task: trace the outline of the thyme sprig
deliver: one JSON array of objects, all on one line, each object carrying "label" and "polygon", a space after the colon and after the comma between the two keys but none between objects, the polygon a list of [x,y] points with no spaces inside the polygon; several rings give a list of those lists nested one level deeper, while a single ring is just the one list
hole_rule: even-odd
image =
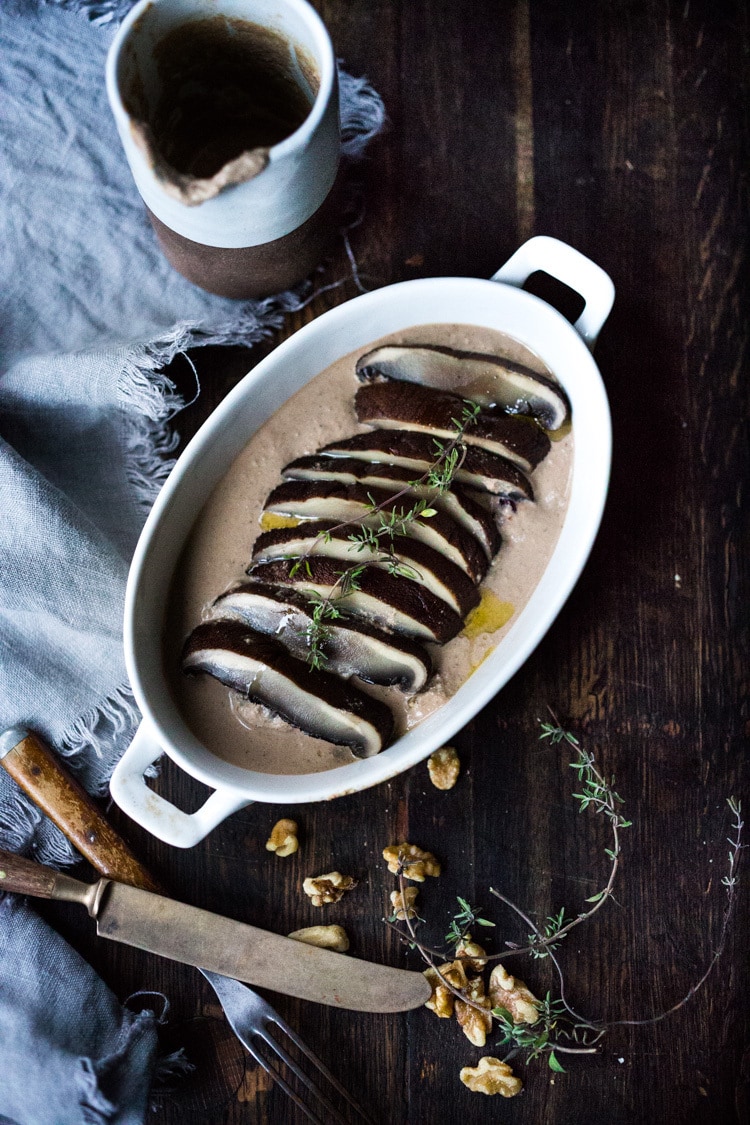
[{"label": "thyme sprig", "polygon": [[544,999],[538,1002],[539,1018],[533,1025],[514,1023],[511,1013],[501,1007],[495,1007],[491,1011],[498,1024],[501,1035],[499,1045],[509,1047],[503,1061],[507,1062],[519,1052],[526,1052],[525,1060],[526,1064],[546,1054],[549,1068],[558,1073],[564,1073],[565,1069],[556,1057],[555,1051],[562,1053],[571,1053],[570,1043],[575,1043],[574,1053],[596,1053],[596,1043],[603,1033],[594,1031],[588,1024],[571,1021],[563,1003],[559,1000],[553,1000],[548,990]]},{"label": "thyme sprig", "polygon": [[[294,559],[289,578],[293,578],[303,569],[311,575],[309,560],[320,545],[330,542],[334,533],[350,527],[355,529],[347,537],[357,551],[369,554],[366,562],[358,563],[337,572],[337,580],[325,596],[312,590],[308,593],[311,621],[305,632],[308,665],[315,670],[326,667],[325,643],[332,622],[343,616],[339,603],[360,588],[359,580],[366,566],[373,563],[383,566],[393,577],[414,578],[418,572],[398,558],[395,548],[396,537],[408,535],[412,524],[418,519],[428,519],[438,514],[432,503],[451,486],[466,454],[463,438],[468,428],[476,421],[481,409],[477,403],[465,400],[460,418],[451,418],[456,431],[447,443],[434,438],[435,460],[422,476],[412,481],[393,495],[378,503],[370,493],[366,519],[343,521],[320,533],[305,554]],[[412,497],[416,489],[430,489],[430,497],[421,496],[409,504],[399,505],[399,501]]]},{"label": "thyme sprig", "polygon": [[448,932],[445,937],[446,942],[457,947],[466,940],[473,926],[494,927],[495,923],[483,917],[481,908],[471,906],[465,899],[457,896],[457,900],[461,909],[454,915]]},{"label": "thyme sprig", "polygon": [[[554,723],[541,723],[540,739],[571,748],[575,756],[569,765],[576,772],[580,790],[573,795],[581,811],[590,810],[608,819],[612,835],[611,847],[604,849],[610,863],[609,877],[603,889],[587,899],[591,908],[567,919],[564,908],[548,917],[542,926],[537,925],[523,909],[495,888],[489,887],[490,893],[515,913],[529,927],[528,944],[521,948],[509,942],[502,953],[482,956],[484,962],[497,961],[526,954],[533,958],[548,957],[553,966],[559,985],[559,996],[554,1000],[548,991],[545,998],[537,1002],[539,1017],[533,1024],[516,1024],[508,1011],[501,1007],[492,1008],[491,1014],[501,1033],[499,1044],[508,1048],[504,1062],[520,1052],[525,1052],[527,1062],[545,1055],[550,1069],[557,1072],[564,1071],[557,1054],[589,1054],[597,1052],[599,1043],[608,1031],[619,1026],[643,1026],[657,1023],[683,1007],[704,985],[724,951],[736,902],[739,857],[745,846],[743,842],[744,823],[741,802],[732,796],[726,802],[733,818],[729,837],[728,868],[721,882],[727,894],[718,942],[702,975],[679,1000],[668,1008],[645,1018],[610,1020],[589,1018],[578,1013],[567,1000],[564,974],[556,952],[561,940],[575,927],[592,917],[613,894],[612,889],[621,860],[620,832],[633,823],[623,817],[620,808],[624,802],[614,789],[614,778],[606,778],[598,768],[592,755],[583,750],[575,736],[561,727],[553,715]],[[410,947],[418,949],[424,961],[440,976],[445,987],[457,998],[486,1015],[486,1010],[472,1000],[465,990],[454,987],[435,962],[447,959],[446,951],[434,949],[418,939],[412,921],[406,918],[406,933],[390,919],[384,919]],[[458,897],[460,909],[454,916],[445,940],[456,947],[466,938],[472,925],[494,925],[482,916],[483,910]],[[403,895],[405,868],[400,866],[397,873]]]}]

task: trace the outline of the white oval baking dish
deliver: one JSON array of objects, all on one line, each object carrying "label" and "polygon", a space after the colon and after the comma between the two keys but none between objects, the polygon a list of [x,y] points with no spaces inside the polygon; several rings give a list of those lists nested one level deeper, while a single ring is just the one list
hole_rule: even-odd
[{"label": "white oval baking dish", "polygon": [[[124,636],[127,669],[144,720],[112,776],[111,791],[116,803],[140,825],[165,842],[182,848],[194,845],[229,814],[254,801],[290,804],[325,800],[373,786],[418,763],[453,736],[503,687],[541,640],[573,588],[586,561],[600,523],[608,486],[611,451],[611,425],[605,389],[590,350],[611,308],[615,292],[611,280],[598,266],[562,242],[542,236],[527,241],[490,280],[445,277],[397,283],[337,306],[294,334],[251,370],[208,419],[180,457],[148,517],[134,555],[126,593]],[[490,327],[511,334],[538,354],[563,384],[571,401],[576,439],[570,503],[555,551],[532,597],[497,647],[448,702],[377,756],[321,773],[288,776],[252,772],[217,758],[190,732],[173,702],[163,671],[161,634],[169,584],[184,542],[203,504],[256,429],[300,387],[340,357],[383,336],[415,325],[442,322]],[[188,773],[215,790],[201,808],[190,815],[181,811],[147,787],[143,773],[165,752]],[[587,304],[573,327],[554,307],[520,288],[530,275],[541,269],[577,291]]]}]

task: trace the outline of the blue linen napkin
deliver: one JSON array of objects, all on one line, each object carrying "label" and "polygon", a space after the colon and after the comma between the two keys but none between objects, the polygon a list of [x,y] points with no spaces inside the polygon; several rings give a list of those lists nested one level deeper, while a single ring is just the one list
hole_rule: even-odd
[{"label": "blue linen napkin", "polygon": [[0,903],[0,1024],[2,1048],[2,1079],[0,1083],[0,1123],[10,1122],[14,1125],[139,1125],[143,1121],[155,1068],[156,1032],[154,1012],[146,1010],[136,1013],[121,1005],[88,964],[19,899],[7,894]]},{"label": "blue linen napkin", "polygon": [[[145,516],[169,470],[175,442],[168,424],[182,404],[161,370],[180,350],[205,343],[253,343],[282,323],[285,311],[301,306],[308,287],[262,301],[234,302],[203,293],[171,270],[159,251],[118,140],[104,90],[104,61],[116,22],[131,6],[128,0],[72,0],[48,7],[39,0],[0,0],[0,486],[0,729],[22,725],[40,732],[63,755],[90,792],[101,793],[138,720],[122,657],[122,604],[129,560]],[[0,1116],[20,1125],[90,1125],[104,1121],[125,1125],[142,1121],[154,1062],[156,1016],[127,1013],[86,964],[24,904],[0,895]],[[0,846],[60,866],[77,858],[67,841],[0,769]],[[340,70],[343,155],[355,160],[384,122],[383,102],[369,84]],[[80,18],[70,7],[97,17],[98,24]]]}]

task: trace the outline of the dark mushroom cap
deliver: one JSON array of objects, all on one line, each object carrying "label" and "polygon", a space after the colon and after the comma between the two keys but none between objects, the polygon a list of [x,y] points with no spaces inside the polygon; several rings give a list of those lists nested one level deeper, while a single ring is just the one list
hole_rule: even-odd
[{"label": "dark mushroom cap", "polygon": [[258,702],[292,725],[310,735],[338,745],[347,745],[356,756],[368,757],[378,753],[392,737],[394,726],[392,713],[384,703],[369,696],[341,678],[310,667],[291,656],[281,644],[232,619],[202,623],[189,636],[183,650],[183,670],[191,673],[206,672],[254,702]]},{"label": "dark mushroom cap", "polygon": [[425,344],[392,344],[378,347],[361,356],[356,365],[356,373],[360,380],[396,379],[454,392],[485,406],[497,406],[512,414],[530,415],[548,430],[559,429],[570,418],[570,404],[564,388],[554,380],[525,366],[493,354],[458,350],[448,347]]}]

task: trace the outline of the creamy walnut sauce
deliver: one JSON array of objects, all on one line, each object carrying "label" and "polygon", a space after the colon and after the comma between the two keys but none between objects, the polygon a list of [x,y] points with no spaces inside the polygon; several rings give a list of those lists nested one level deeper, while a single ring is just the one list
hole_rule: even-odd
[{"label": "creamy walnut sauce", "polygon": [[[283,774],[321,772],[356,760],[347,747],[337,747],[299,732],[206,674],[187,676],[179,670],[182,641],[205,616],[217,596],[244,578],[267,494],[279,483],[282,468],[294,458],[314,452],[328,442],[369,430],[355,419],[356,359],[380,343],[429,343],[495,354],[551,375],[540,359],[512,337],[475,326],[439,324],[414,327],[373,342],[337,361],[296,393],[259,429],[222,479],[199,514],[175,572],[168,612],[165,647],[170,679],[181,713],[197,737],[216,755],[253,771]],[[568,501],[573,459],[573,433],[569,430],[552,443],[551,451],[531,475],[536,501],[519,503],[515,512],[505,506],[501,531],[503,543],[482,586],[482,604],[468,616],[463,632],[444,646],[428,645],[437,670],[424,691],[410,697],[395,689],[362,685],[362,690],[387,701],[395,715],[397,735],[408,730],[445,703],[494,649],[523,608],[543,574],[559,536]]]}]

